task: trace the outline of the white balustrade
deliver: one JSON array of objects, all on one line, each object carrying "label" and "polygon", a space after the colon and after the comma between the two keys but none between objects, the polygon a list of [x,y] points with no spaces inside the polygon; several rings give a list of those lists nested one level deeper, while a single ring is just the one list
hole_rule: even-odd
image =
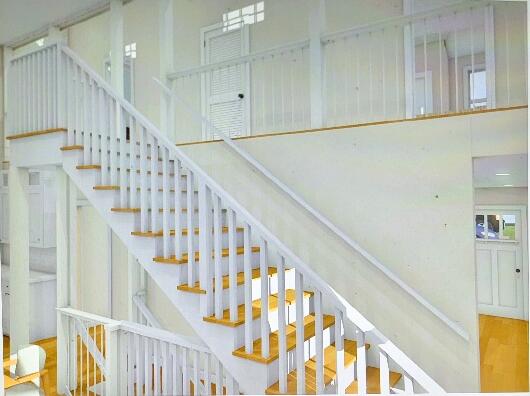
[{"label": "white balustrade", "polygon": [[[212,355],[209,349],[197,340],[182,336],[163,330],[125,321],[118,321],[69,308],[60,308],[58,313],[67,319],[68,337],[73,348],[67,348],[68,362],[75,362],[67,369],[78,374],[68,377],[70,381],[62,392],[72,395],[87,395],[96,393],[104,395],[113,395],[111,389],[121,389],[120,395],[154,395],[181,394],[208,395],[213,394],[211,384],[216,388],[216,394],[220,394],[223,388],[237,390],[238,385],[219,360]],[[190,382],[194,393],[190,392]],[[215,367],[212,371],[212,361]]]}]

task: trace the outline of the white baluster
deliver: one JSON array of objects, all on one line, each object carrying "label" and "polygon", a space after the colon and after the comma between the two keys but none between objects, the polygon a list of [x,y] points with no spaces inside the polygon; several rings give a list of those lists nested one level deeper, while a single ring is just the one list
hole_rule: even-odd
[{"label": "white baluster", "polygon": [[98,98],[99,104],[98,108],[100,113],[99,122],[100,144],[101,154],[100,152],[101,168],[101,184],[106,185],[110,184],[109,173],[109,166],[108,143],[108,113],[107,111],[108,107],[106,104],[106,94],[100,86]]},{"label": "white baluster", "polygon": [[439,92],[440,90],[439,95],[440,105],[439,114],[443,114],[444,112],[443,99],[443,81],[442,64],[443,66],[442,51],[443,46],[442,39],[442,26],[441,17],[439,14],[438,19],[438,34],[439,64]]},{"label": "white baluster", "polygon": [[[219,395],[223,395],[223,368],[221,363],[217,358],[216,360],[216,395],[221,396]],[[208,390],[208,394],[210,392],[209,388]]]},{"label": "white baluster", "polygon": [[194,380],[193,378],[194,386],[194,395],[199,395],[200,393],[200,387],[199,374],[200,358],[199,351],[194,351]]},{"label": "white baluster", "polygon": [[147,396],[152,395],[152,361],[151,346],[150,339],[144,337],[144,357],[145,361],[144,370],[145,368],[144,377],[144,394]]},{"label": "white baluster", "polygon": [[75,144],[81,144],[82,140],[81,125],[82,120],[81,119],[81,94],[82,96],[80,77],[81,79],[80,70],[77,64],[73,63],[74,71],[74,81],[73,88],[75,115]]},{"label": "white baluster", "polygon": [[181,169],[181,164],[179,160],[175,158],[174,161],[174,204],[175,210],[174,214],[175,236],[174,242],[175,242],[174,252],[177,259],[181,258],[182,254],[181,238],[182,234],[182,226],[181,222],[182,208],[182,202],[181,195],[183,190],[181,181],[182,175]]},{"label": "white baluster", "polygon": [[139,128],[140,154],[140,208],[141,228],[141,232],[147,232],[148,230],[149,215],[148,208],[148,188],[149,188],[147,168],[148,168],[147,158],[148,154],[147,137],[147,131],[141,124]]},{"label": "white baluster", "polygon": [[[116,124],[116,114],[115,110],[116,104],[115,100],[109,96],[108,99],[108,104],[109,108],[108,115],[108,123],[110,150],[110,176],[111,182],[110,184],[114,186],[118,185],[118,158],[117,156],[118,132]],[[85,150],[87,149],[85,146]]]},{"label": "white baluster", "polygon": [[182,366],[179,364],[177,346],[173,344],[170,348],[171,348],[172,364],[173,369],[172,370],[173,375],[172,378],[172,390],[173,394],[179,395],[183,394],[182,370]]},{"label": "white baluster", "polygon": [[359,328],[357,331],[357,351],[356,372],[358,384],[358,394],[365,394],[367,391],[366,365],[366,354],[365,335]]},{"label": "white baluster", "polygon": [[237,248],[236,244],[237,240],[236,215],[232,209],[228,209],[227,215],[228,229],[228,240],[229,262],[229,299],[230,321],[235,322],[238,320],[237,287]]},{"label": "white baluster", "polygon": [[404,373],[403,375],[404,387],[404,393],[407,394],[414,394],[414,383],[413,379],[408,373]]},{"label": "white baluster", "polygon": [[152,340],[153,346],[153,382],[153,395],[155,396],[159,396],[160,394],[160,376],[159,357],[160,359],[159,352],[159,341],[155,339]]},{"label": "white baluster", "polygon": [[164,342],[160,342],[161,354],[161,370],[160,368],[162,378],[161,379],[161,387],[160,387],[162,395],[166,395],[171,394],[170,385],[171,384],[170,377],[173,373],[170,371],[168,355],[168,349],[169,345]]},{"label": "white baluster", "polygon": [[[269,314],[269,301],[268,294],[269,296],[268,279],[268,249],[267,242],[262,238],[260,238],[260,264],[261,304],[261,313],[260,311],[261,319],[261,334],[262,358],[268,358],[270,353],[269,346],[269,336],[270,330],[268,314]],[[284,306],[278,306],[278,309],[284,309]]]},{"label": "white baluster", "polygon": [[252,278],[251,245],[251,230],[249,225],[245,221],[244,226],[244,293],[245,315],[245,350],[247,354],[252,354],[253,352],[252,311]]},{"label": "white baluster", "polygon": [[[134,360],[133,349],[133,333],[126,333],[127,341],[127,395],[134,395],[134,370],[133,368],[135,364]],[[94,375],[96,372],[96,368],[94,368]],[[96,378],[94,378],[94,383],[96,383]],[[94,363],[95,365],[95,358]]]},{"label": "white baluster", "polygon": [[[454,58],[454,71],[459,70],[458,67],[458,42],[457,38],[458,34],[458,31],[455,26],[454,35],[454,49],[455,53]],[[455,112],[459,112],[459,78],[455,78]],[[457,15],[456,11],[454,14],[455,16],[455,21],[457,17]]]},{"label": "white baluster", "polygon": [[[215,292],[215,315],[217,319],[222,319],[223,315],[223,301],[222,297],[223,293],[223,281],[222,258],[222,237],[221,214],[221,202],[219,197],[212,192],[213,210],[213,226],[214,246]],[[201,232],[210,232],[210,230],[204,230]],[[207,252],[203,253],[207,255]]]},{"label": "white baluster", "polygon": [[160,224],[159,220],[160,218],[158,196],[159,190],[158,173],[158,160],[159,156],[158,145],[158,140],[152,135],[148,133],[147,136],[149,137],[150,149],[150,186],[151,190],[150,193],[151,215],[151,232],[158,232],[160,228]]},{"label": "white baluster", "polygon": [[183,347],[179,349],[181,349],[182,361],[182,370],[183,386],[182,386],[184,395],[189,395],[190,393],[189,375],[188,364],[188,350]]},{"label": "white baluster", "polygon": [[89,139],[90,139],[89,124],[89,77],[86,73],[82,72],[83,102],[82,132],[83,134],[83,144],[84,148],[83,153],[83,165],[90,165],[90,156],[91,150]]},{"label": "white baluster", "polygon": [[390,394],[389,381],[389,372],[390,374],[389,367],[388,356],[385,351],[379,350],[379,358],[380,380],[380,394]]},{"label": "white baluster", "polygon": [[286,316],[285,309],[286,305],[285,284],[285,258],[281,256],[277,266],[278,284],[278,342],[279,364],[279,385],[280,393],[287,393],[287,376],[288,372],[287,361],[286,332]]},{"label": "white baluster", "polygon": [[[193,287],[196,280],[195,271],[195,258],[193,242],[194,238],[194,234],[193,230],[194,226],[193,221],[194,208],[193,201],[194,192],[193,173],[189,168],[187,171],[186,203],[187,215],[187,254],[188,285],[191,287]],[[212,253],[208,252],[202,252],[208,256]]]},{"label": "white baluster", "polygon": [[203,181],[199,180],[198,186],[199,200],[199,242],[200,262],[199,271],[200,269],[199,280],[201,289],[206,290],[206,298],[203,305],[201,306],[204,316],[211,316],[214,309],[214,300],[213,283],[211,267],[212,256],[211,258],[212,244],[211,239],[212,235],[211,231],[212,225],[211,194],[209,189]]},{"label": "white baluster", "polygon": [[139,335],[135,335],[135,344],[136,360],[137,364],[136,369],[135,381],[137,392],[137,394],[140,393],[140,389],[142,389],[143,385],[143,371],[144,373],[143,366],[144,362],[143,345],[144,345],[142,339]]},{"label": "white baluster", "polygon": [[423,100],[424,108],[424,114],[428,114],[427,101],[427,38],[426,40],[427,34],[427,27],[426,18],[424,18],[423,21],[423,60],[424,82],[424,102]]},{"label": "white baluster", "polygon": [[[170,180],[170,172],[169,151],[166,147],[161,147],[162,155],[162,172],[163,184],[162,188],[163,210],[162,216],[163,220],[163,254],[165,258],[170,258],[170,225],[169,225],[171,213],[170,208],[170,191],[171,187]],[[175,240],[181,236],[176,234],[175,234]]]},{"label": "white baluster", "polygon": [[128,193],[127,188],[127,155],[126,157],[127,149],[127,142],[125,124],[124,115],[124,111],[119,101],[116,101],[116,111],[115,115],[116,127],[117,133],[119,137],[120,152],[119,159],[120,173],[119,171],[120,199],[120,206],[124,208],[128,207],[127,197]]},{"label": "white baluster", "polygon": [[322,297],[322,293],[320,291],[316,290],[314,294],[315,320],[315,339],[316,361],[316,393],[320,394],[324,393],[324,389],[325,385],[324,380],[324,362],[323,327]]},{"label": "white baluster", "polygon": [[335,313],[335,338],[336,360],[336,374],[337,394],[345,394],[346,386],[344,375],[344,333],[343,312],[336,308]]},{"label": "white baluster", "polygon": [[382,98],[383,104],[383,119],[387,120],[386,119],[387,114],[386,93],[386,50],[385,45],[386,43],[385,30],[383,27],[382,32],[382,55],[381,53],[382,61],[382,92],[383,100]]},{"label": "white baluster", "polygon": [[305,379],[305,358],[304,323],[303,294],[304,287],[303,274],[299,271],[295,269],[295,281],[296,303],[296,343],[295,358],[297,374],[297,394],[306,394]]},{"label": "white baluster", "polygon": [[138,122],[133,116],[129,116],[129,135],[130,139],[129,146],[129,165],[130,169],[129,178],[129,207],[137,207],[138,205],[137,198],[138,194],[137,181],[138,176],[137,157],[137,149],[139,148],[137,144],[137,140]]},{"label": "white baluster", "polygon": [[98,112],[97,101],[97,91],[96,82],[92,79],[91,90],[91,104],[90,102],[91,110],[91,149],[92,158],[91,162],[94,164],[101,164],[99,154],[100,154],[99,147],[99,138],[100,132],[98,127],[99,125],[99,119],[100,113]]},{"label": "white baluster", "polygon": [[205,394],[208,395],[211,393],[211,385],[212,387],[210,368],[210,354],[208,353],[202,353],[204,362],[204,376]]}]

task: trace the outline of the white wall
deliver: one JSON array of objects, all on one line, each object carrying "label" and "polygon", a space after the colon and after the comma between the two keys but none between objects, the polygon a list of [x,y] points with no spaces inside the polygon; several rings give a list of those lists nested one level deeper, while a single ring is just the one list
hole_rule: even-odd
[{"label": "white wall", "polygon": [[[309,215],[253,171],[235,154],[219,142],[181,147],[268,228],[302,258],[324,279],[449,391],[479,391],[479,361],[473,229],[472,143],[481,137],[488,138],[487,125],[494,129],[501,124],[509,127],[503,131],[506,140],[513,141],[511,134],[526,130],[526,122],[520,123],[516,115],[526,110],[465,116],[332,131],[241,140],[240,144],[277,176],[433,304],[466,329],[471,341],[465,342],[398,288],[315,222]],[[491,122],[494,116],[502,121]]]}]

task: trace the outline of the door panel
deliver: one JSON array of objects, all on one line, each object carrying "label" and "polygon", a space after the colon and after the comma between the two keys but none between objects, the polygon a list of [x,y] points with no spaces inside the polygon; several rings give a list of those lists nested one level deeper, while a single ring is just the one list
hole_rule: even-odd
[{"label": "door panel", "polygon": [[477,249],[477,265],[478,287],[478,302],[481,304],[486,304],[490,305],[493,304],[492,275],[492,257],[490,249]]},{"label": "door panel", "polygon": [[499,295],[498,298],[500,306],[504,307],[517,308],[517,293],[519,292],[516,281],[515,272],[517,266],[516,259],[516,255],[515,251],[503,250],[497,250],[498,291]]}]

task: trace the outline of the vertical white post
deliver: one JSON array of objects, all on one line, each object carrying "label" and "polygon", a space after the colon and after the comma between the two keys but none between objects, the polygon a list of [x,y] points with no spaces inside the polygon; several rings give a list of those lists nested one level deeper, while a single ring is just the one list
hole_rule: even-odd
[{"label": "vertical white post", "polygon": [[485,61],[487,84],[487,90],[486,94],[487,98],[487,108],[495,108],[496,106],[495,72],[495,35],[494,12],[493,6],[489,5],[484,8],[485,16],[484,14],[485,22]]},{"label": "vertical white post", "polygon": [[305,348],[304,331],[305,333],[304,322],[303,297],[304,284],[303,279],[303,274],[299,271],[295,269],[295,280],[296,302],[296,339],[295,362],[297,373],[297,394],[306,394],[305,377]]},{"label": "vertical white post", "polygon": [[315,316],[315,330],[316,368],[315,372],[316,380],[316,393],[320,394],[324,393],[325,382],[324,379],[324,358],[323,335],[323,323],[322,300],[322,294],[319,290],[315,290],[314,298]]},{"label": "vertical white post", "polygon": [[14,352],[18,350],[18,347],[29,343],[29,215],[28,198],[26,190],[29,178],[28,169],[11,166],[9,170],[9,211],[12,215],[9,218],[9,225],[10,247],[9,251],[10,259],[10,283],[11,297],[9,301],[16,302],[16,309],[10,309],[10,350]]},{"label": "vertical white post", "polygon": [[[336,372],[337,394],[345,394],[346,386],[347,385],[344,376],[344,331],[343,312],[336,308],[335,315],[335,336],[336,358]],[[362,395],[362,387],[359,387],[360,392]]]},{"label": "vertical white post", "polygon": [[245,315],[245,351],[248,355],[253,353],[252,309],[252,283],[251,240],[251,231],[250,226],[246,223],[244,223],[244,293]]},{"label": "vertical white post", "polygon": [[118,334],[119,330],[114,327],[114,325],[105,325],[106,348],[105,361],[105,366],[106,370],[105,377],[105,394],[110,395],[116,395],[120,394],[119,389],[119,339]]},{"label": "vertical white post", "polygon": [[[167,78],[167,73],[174,71],[174,35],[173,28],[174,24],[173,9],[174,0],[161,0],[159,3],[159,37],[160,59],[160,80],[169,87],[170,83]],[[174,102],[161,90],[160,97],[160,130],[168,136],[171,141],[175,141],[175,132],[171,121],[176,108],[170,105]]]},{"label": "vertical white post", "polygon": [[[199,214],[199,250],[200,254],[199,258],[200,262],[199,271],[200,271],[199,278],[200,287],[206,291],[206,297],[201,305],[201,311],[204,316],[210,316],[213,312],[213,287],[211,273],[211,264],[212,260],[211,253],[211,208],[210,191],[202,179],[199,179],[198,184]],[[191,172],[188,170],[187,182],[190,181],[187,185],[187,190],[193,192],[193,185],[190,178]],[[188,243],[188,254],[193,254],[192,248],[191,251]],[[192,285],[192,279],[188,278],[188,284]],[[193,229],[190,231],[188,225],[188,238]],[[188,205],[188,214],[191,209]],[[188,224],[192,223],[190,219]]]},{"label": "vertical white post", "polygon": [[285,285],[285,258],[281,256],[277,266],[278,282],[278,348],[279,358],[278,362],[279,372],[279,387],[280,393],[287,393],[287,376],[288,372],[287,361],[286,336],[286,313],[284,308],[286,304]]},{"label": "vertical white post", "polygon": [[389,365],[388,356],[385,351],[380,350],[379,355],[380,359],[379,360],[380,366],[379,364],[380,370],[380,394],[390,394],[389,379]]},{"label": "vertical white post", "polygon": [[[413,23],[404,26],[404,64],[405,86],[405,118],[412,118],[414,115],[414,102],[415,80],[415,53],[414,34]],[[403,0],[404,15],[409,15],[413,14],[414,0]]]},{"label": "vertical white post", "polygon": [[[68,255],[69,233],[69,206],[68,177],[61,167],[57,167],[55,180],[56,186],[56,234],[57,280],[57,307],[61,308],[69,305],[69,259]],[[69,319],[58,311],[57,316],[57,388],[60,393],[66,393],[68,382],[68,354],[69,332]]]},{"label": "vertical white post", "polygon": [[[268,245],[265,239],[260,236],[260,274],[261,294],[260,292],[261,300],[261,315],[260,322],[261,326],[262,356],[264,358],[268,358],[270,353],[269,336],[270,331],[269,318],[269,295],[268,272]],[[278,306],[279,311],[280,310],[284,309],[284,306]]]},{"label": "vertical white post", "polygon": [[124,90],[124,70],[123,66],[124,62],[124,42],[123,27],[124,23],[123,10],[123,0],[110,0],[110,41],[111,63],[111,85],[117,91],[119,95],[123,96]]},{"label": "vertical white post", "polygon": [[[13,50],[8,47],[3,47],[2,59],[3,63],[3,79],[0,83],[0,88],[2,88],[3,96],[3,106],[0,105],[0,109],[3,120],[3,134],[2,138],[3,154],[4,160],[8,160],[9,146],[9,142],[5,138],[8,134],[14,132],[15,120],[12,114],[8,114],[7,109],[14,109],[14,106],[10,104],[9,99],[9,92],[13,91],[11,87],[8,93],[7,85],[8,83],[8,72],[11,59],[13,55]],[[17,114],[21,114],[19,109],[17,109]],[[15,88],[20,89],[20,86]],[[21,65],[17,67],[21,68]]]},{"label": "vertical white post", "polygon": [[326,15],[325,14],[325,2],[322,0],[313,0],[311,12],[309,20],[310,44],[309,53],[310,61],[310,100],[311,128],[319,128],[323,126],[325,121],[323,95],[324,89],[323,56],[323,51],[321,41],[321,35],[325,28]]}]

